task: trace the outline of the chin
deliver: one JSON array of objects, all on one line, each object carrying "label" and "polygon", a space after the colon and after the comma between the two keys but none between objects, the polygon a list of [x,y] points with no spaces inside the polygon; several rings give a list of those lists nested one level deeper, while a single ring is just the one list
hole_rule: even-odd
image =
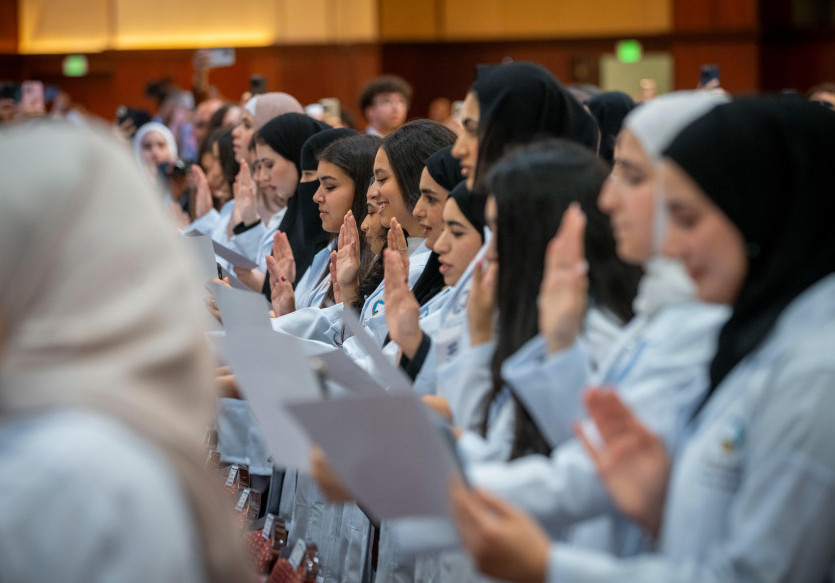
[{"label": "chin", "polygon": [[733,298],[729,297],[725,290],[717,287],[718,286],[711,286],[709,282],[697,281],[696,284],[697,288],[696,295],[699,300],[706,303],[717,304],[730,304],[733,302]]},{"label": "chin", "polygon": [[620,259],[625,262],[632,265],[642,265],[652,258],[652,252],[645,254],[641,253],[633,247],[628,245],[620,244],[617,247],[617,254]]}]

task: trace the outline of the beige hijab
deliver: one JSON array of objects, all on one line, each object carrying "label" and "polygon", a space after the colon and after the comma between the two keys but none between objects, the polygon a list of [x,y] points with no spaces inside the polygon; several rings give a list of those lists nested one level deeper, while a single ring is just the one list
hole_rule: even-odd
[{"label": "beige hijab", "polygon": [[258,129],[273,118],[286,113],[305,113],[304,109],[298,100],[289,94],[281,92],[272,92],[258,95],[250,99],[245,106],[252,115],[255,122],[255,128]]},{"label": "beige hijab", "polygon": [[166,455],[190,501],[209,581],[244,581],[235,533],[222,497],[203,468],[200,441],[213,407],[211,363],[203,335],[197,280],[158,199],[123,148],[103,132],[38,121],[0,133],[0,163],[4,191],[0,203],[0,415],[13,415],[64,406],[88,407],[118,418]]}]

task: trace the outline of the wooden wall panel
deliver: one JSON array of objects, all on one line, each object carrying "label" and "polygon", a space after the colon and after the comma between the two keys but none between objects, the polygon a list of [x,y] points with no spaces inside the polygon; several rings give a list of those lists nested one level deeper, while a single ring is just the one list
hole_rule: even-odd
[{"label": "wooden wall panel", "polygon": [[446,0],[444,18],[446,25],[445,38],[450,40],[473,39],[506,39],[599,37],[619,34],[632,35],[666,33],[672,29],[672,9],[671,0],[564,0],[557,2],[549,0],[517,0],[513,2],[498,0]]},{"label": "wooden wall panel", "polygon": [[108,48],[111,24],[109,18],[108,0],[63,0],[59,2],[55,0],[21,0],[18,5],[19,15],[18,25],[19,51],[25,53],[73,52],[84,52],[99,51]]},{"label": "wooden wall panel", "polygon": [[835,82],[835,32],[825,33],[767,35],[763,44],[761,65],[762,87],[771,91],[779,91],[785,89],[792,89],[804,94],[813,86],[822,82]]},{"label": "wooden wall panel", "polygon": [[675,31],[698,31],[702,32],[736,30],[754,30],[759,28],[759,0],[673,0],[673,18]]},{"label": "wooden wall panel", "polygon": [[[112,35],[110,49],[157,49],[232,46],[260,46],[272,44],[279,35],[279,19],[283,16],[279,10],[278,0],[237,0],[233,5],[225,0],[181,0],[174,2],[170,0],[114,0],[115,12],[113,16],[115,25]],[[43,0],[54,4],[57,0]]]},{"label": "wooden wall panel", "polygon": [[443,37],[448,40],[497,39],[505,39],[508,35],[502,17],[503,0],[445,0],[442,6],[445,29]]},{"label": "wooden wall panel", "polygon": [[18,46],[18,8],[16,2],[11,1],[7,2],[0,2],[0,52],[12,53],[17,52]]},{"label": "wooden wall panel", "polygon": [[[210,82],[228,99],[237,101],[248,88],[250,74],[263,74],[271,91],[289,91],[303,103],[310,103],[323,97],[338,97],[348,108],[357,113],[356,100],[362,84],[381,71],[379,46],[371,44],[350,45],[282,46],[262,48],[243,48],[236,51],[237,61],[235,66],[211,70]],[[191,83],[193,50],[170,50],[166,51],[110,51],[89,56],[90,72],[86,77],[72,79],[61,76],[62,55],[45,55],[11,56],[0,59],[0,75],[19,81],[28,78],[35,78],[65,88],[73,98],[94,113],[111,120],[117,107],[122,104],[154,110],[154,102],[143,96],[147,80],[170,76],[180,87],[189,88]]]},{"label": "wooden wall panel", "polygon": [[717,64],[720,69],[720,76],[723,88],[733,94],[755,93],[761,88],[759,67],[760,59],[760,47],[756,38],[722,39],[701,38],[697,40],[686,39],[674,43],[671,49],[675,64],[675,89],[694,89],[698,85],[701,64]]},{"label": "wooden wall panel", "polygon": [[715,4],[715,23],[717,28],[725,30],[749,30],[759,28],[758,0],[714,0]]},{"label": "wooden wall panel", "polygon": [[318,44],[346,42],[372,42],[378,39],[377,0],[237,0],[232,4],[225,0],[3,0],[3,4],[16,1],[20,7],[20,53],[95,52],[117,50],[169,49],[231,46],[267,46],[286,43]]},{"label": "wooden wall panel", "polygon": [[378,4],[377,0],[329,0],[337,24],[335,37],[338,42],[372,42],[377,40],[379,36],[379,25]]},{"label": "wooden wall panel", "polygon": [[379,10],[379,29],[381,41],[427,41],[436,40],[443,25],[439,8],[442,0],[410,0],[406,3],[402,0],[378,0]]},{"label": "wooden wall panel", "polygon": [[336,37],[336,21],[335,16],[330,9],[331,0],[305,0],[301,2],[297,0],[278,0],[278,18],[279,32],[276,41],[290,43],[320,43],[325,42]]}]

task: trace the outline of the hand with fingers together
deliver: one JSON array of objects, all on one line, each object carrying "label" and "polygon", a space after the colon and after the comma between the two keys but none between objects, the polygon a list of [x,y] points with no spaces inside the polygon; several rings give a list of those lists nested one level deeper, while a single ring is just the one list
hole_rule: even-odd
[{"label": "hand with fingers together", "polygon": [[566,348],[573,344],[580,332],[587,305],[588,287],[588,265],[585,259],[584,240],[586,218],[576,201],[564,213],[559,230],[548,246],[546,253],[545,268],[538,298],[539,328],[546,341],[549,354],[553,354]]},{"label": "hand with fingers together", "polygon": [[241,207],[233,197],[233,202],[232,211],[231,215],[226,227],[226,232],[227,240],[231,240],[234,235],[234,228],[242,222],[241,213]]},{"label": "hand with fingers together", "polygon": [[386,308],[385,315],[390,337],[401,349],[404,355],[410,359],[414,357],[424,336],[419,325],[420,306],[408,285],[407,276],[398,252],[391,249],[384,249],[384,300]]},{"label": "hand with fingers together", "polygon": [[482,260],[474,266],[471,288],[467,300],[468,329],[472,347],[494,340],[494,317],[497,303],[496,298],[499,263]]},{"label": "hand with fingers together", "polygon": [[621,400],[614,391],[591,388],[584,394],[584,403],[603,443],[602,450],[594,445],[579,423],[575,427],[575,432],[596,466],[599,476],[620,510],[654,536],[659,533],[671,463],[663,442],[659,437],[651,433]]},{"label": "hand with fingers together", "polygon": [[333,290],[334,301],[336,304],[343,303],[343,296],[337,278],[337,251],[331,251],[329,259],[329,273],[331,286]]},{"label": "hand with fingers together", "polygon": [[392,218],[390,222],[390,227],[387,236],[387,245],[388,249],[397,252],[399,258],[403,266],[403,271],[408,275],[410,264],[410,260],[407,240],[403,230],[396,218]]},{"label": "hand with fingers together", "polygon": [[474,558],[479,570],[490,577],[518,583],[545,583],[551,542],[547,535],[535,521],[516,508],[481,490],[467,488],[457,479],[451,486],[451,504],[452,514],[463,544]]},{"label": "hand with fingers together", "polygon": [[273,238],[272,253],[274,259],[276,260],[278,269],[289,282],[294,282],[296,278],[296,267],[294,254],[286,234],[277,230]]},{"label": "hand with fingers together", "polygon": [[194,202],[195,206],[194,211],[194,218],[198,219],[204,216],[213,209],[213,201],[207,177],[199,165],[193,163],[192,168],[192,175],[194,182],[195,189],[196,189]]},{"label": "hand with fingers together", "polygon": [[295,311],[295,297],[292,284],[286,277],[279,267],[279,261],[271,256],[265,256],[269,274],[271,290],[271,302],[273,309],[274,317],[278,317]]},{"label": "hand with fingers together", "polygon": [[359,235],[356,222],[350,210],[345,216],[339,234],[337,244],[336,271],[336,281],[339,286],[343,302],[351,304],[356,303],[358,296],[358,278],[361,265]]},{"label": "hand with fingers together", "polygon": [[[261,220],[258,211],[258,203],[253,180],[248,164],[244,159],[240,164],[240,169],[233,184],[233,188],[235,203],[235,209],[239,214],[240,220],[244,225],[249,226],[254,224]],[[236,222],[233,227],[238,224]]]}]

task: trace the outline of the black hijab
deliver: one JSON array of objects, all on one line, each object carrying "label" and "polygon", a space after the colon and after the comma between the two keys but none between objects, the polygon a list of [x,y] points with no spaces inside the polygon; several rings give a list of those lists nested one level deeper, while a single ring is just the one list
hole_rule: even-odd
[{"label": "black hijab", "polygon": [[600,138],[599,157],[609,163],[613,164],[613,157],[615,140],[621,128],[624,118],[635,108],[636,104],[630,96],[622,92],[616,91],[611,91],[595,95],[585,102],[597,122],[601,134]]},{"label": "black hijab", "polygon": [[831,184],[831,165],[835,155],[835,113],[813,103],[760,100],[745,100],[719,106],[687,127],[664,153],[688,174],[741,232],[748,250],[748,272],[734,303],[731,317],[720,332],[717,350],[710,367],[710,387],[705,402],[731,370],[769,335],[782,311],[802,292],[835,270],[835,231],[832,227],[835,205]]},{"label": "black hijab", "polygon": [[[318,187],[317,183],[299,183],[295,195],[289,200],[286,212],[279,227],[287,236],[294,255],[296,267],[296,278],[294,285],[299,281],[311,263],[314,255],[328,243],[328,235],[322,228],[317,205],[311,200]],[[296,113],[286,113],[272,119],[257,131],[256,140],[260,139],[281,156],[293,162],[296,167],[299,177],[301,177],[301,150],[308,138],[317,133],[332,128],[328,124],[316,120],[304,114]],[[265,282],[265,293],[269,295],[269,277]],[[311,184],[315,187],[311,190]]]},{"label": "black hijab", "polygon": [[[425,162],[425,166],[431,177],[443,188],[450,192],[462,179],[460,162],[451,155],[452,146],[447,146],[428,157]],[[432,251],[423,271],[413,287],[413,292],[420,305],[424,305],[442,290],[446,286],[439,270],[440,266],[438,253]]]},{"label": "black hijab", "polygon": [[597,153],[599,132],[594,119],[564,86],[546,69],[536,64],[524,62],[516,62],[498,65],[480,65],[477,69],[477,78],[471,89],[477,94],[480,108],[479,129],[479,149],[474,191],[480,195],[486,195],[483,184],[484,177],[491,166],[512,146],[528,143],[540,138],[553,137],[565,138],[580,143]]},{"label": "black hijab", "polygon": [[300,157],[300,166],[302,171],[316,171],[318,167],[318,157],[325,149],[329,145],[339,139],[360,135],[358,131],[347,128],[334,128],[321,131],[313,135],[306,140],[302,147]]},{"label": "black hijab", "polygon": [[462,181],[451,190],[450,197],[454,199],[459,209],[465,217],[478,232],[484,243],[485,213],[485,207],[486,201],[485,197],[474,195],[471,191],[466,188],[466,182]]},{"label": "black hijab", "polygon": [[452,156],[451,151],[453,146],[448,146],[436,152],[427,158],[425,162],[425,167],[432,178],[443,188],[450,192],[463,178],[461,171],[460,161]]}]

